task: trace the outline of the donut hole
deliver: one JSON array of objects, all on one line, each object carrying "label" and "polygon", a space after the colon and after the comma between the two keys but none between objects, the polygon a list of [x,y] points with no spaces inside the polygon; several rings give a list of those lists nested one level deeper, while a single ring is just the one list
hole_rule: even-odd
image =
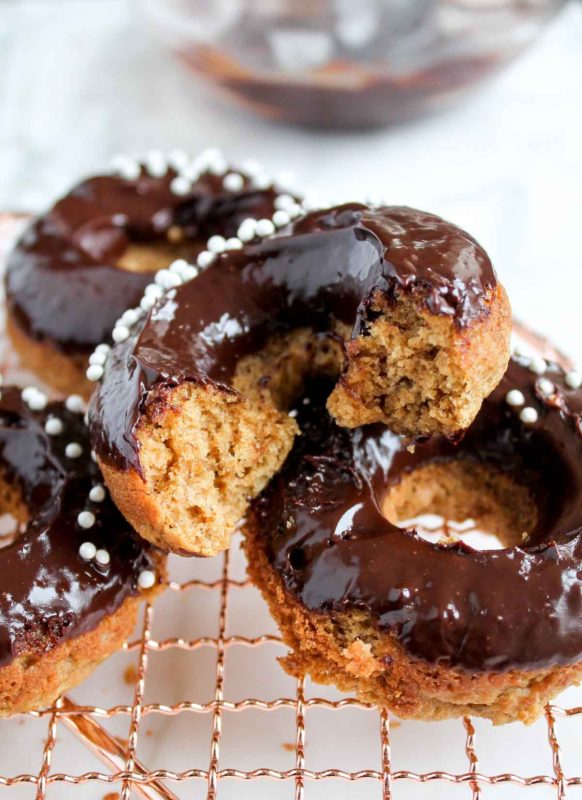
[{"label": "donut hole", "polygon": [[28,513],[25,505],[16,486],[4,478],[0,476],[0,549],[9,546],[23,531],[28,520]]},{"label": "donut hole", "polygon": [[[176,228],[175,230],[180,232],[180,237],[176,232],[173,239],[148,242],[130,241],[121,256],[116,260],[116,266],[127,271],[137,273],[154,273],[161,269],[168,267],[174,260],[184,258],[189,261],[202,249],[202,245],[196,246],[194,242],[185,241],[180,229]],[[171,227],[168,232],[168,236],[175,229]]]},{"label": "donut hole", "polygon": [[479,550],[508,548],[526,544],[538,521],[538,511],[530,490],[510,476],[487,465],[474,463],[467,460],[459,460],[440,463],[425,464],[403,475],[399,483],[391,487],[383,500],[382,508],[387,519],[400,527],[408,529],[414,527],[421,536],[429,541],[447,544],[462,540]]}]

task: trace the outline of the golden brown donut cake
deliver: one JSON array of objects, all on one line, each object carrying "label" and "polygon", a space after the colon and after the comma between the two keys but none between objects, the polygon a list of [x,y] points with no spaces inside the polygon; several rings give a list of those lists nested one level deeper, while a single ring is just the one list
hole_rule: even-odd
[{"label": "golden brown donut cake", "polygon": [[339,424],[349,427],[378,420],[411,437],[439,432],[454,436],[471,422],[484,398],[501,379],[509,357],[510,315],[507,298],[484,251],[469,234],[433,215],[403,207],[373,207],[351,204],[308,214],[274,235],[271,229],[256,227],[253,241],[232,252],[219,254],[195,280],[172,288],[159,298],[146,320],[113,331],[118,344],[111,353],[99,351],[95,378],[102,378],[89,409],[92,438],[102,470],[116,504],[141,535],[158,545],[177,552],[211,555],[227,547],[230,534],[249,503],[281,466],[298,431],[290,406],[310,373],[325,373],[337,379],[327,405]]},{"label": "golden brown donut cake", "polygon": [[80,397],[71,397],[63,402],[50,402],[38,388],[3,387],[0,400],[0,493],[3,513],[11,513],[21,526],[11,542],[0,548],[1,591],[0,596],[0,717],[49,706],[63,692],[78,684],[103,660],[121,647],[135,625],[140,601],[159,590],[163,576],[164,558],[134,533],[110,500],[96,464],[92,459]]},{"label": "golden brown donut cake", "polygon": [[[324,410],[330,382],[312,382],[295,408],[302,433],[283,467],[252,506],[245,542],[250,576],[262,592],[291,652],[282,663],[294,675],[311,675],[317,682],[332,683],[405,718],[440,719],[468,714],[485,717],[497,724],[517,720],[532,723],[548,700],[582,678],[582,387],[582,375],[543,358],[539,350],[531,356],[514,355],[500,384],[487,399],[460,444],[438,437],[409,449],[405,440],[383,426],[373,425],[353,430],[339,428]],[[469,518],[501,539],[501,549],[477,550],[452,536],[426,541],[408,521],[428,512],[461,522]]]},{"label": "golden brown donut cake", "polygon": [[257,164],[247,163],[244,168],[231,167],[220,153],[211,149],[192,159],[181,151],[165,154],[153,150],[141,161],[126,157],[115,160],[113,173],[84,179],[44,214],[30,223],[9,255],[5,280],[8,314],[8,332],[23,364],[48,384],[64,393],[80,393],[87,398],[93,387],[86,375],[87,359],[100,342],[108,342],[116,321],[131,307],[138,306],[153,274],[179,258],[181,276],[197,274],[190,262],[204,266],[210,254],[205,248],[214,235],[236,246],[238,229],[249,218],[256,218],[262,225],[279,226],[301,211],[294,198],[272,181]]}]

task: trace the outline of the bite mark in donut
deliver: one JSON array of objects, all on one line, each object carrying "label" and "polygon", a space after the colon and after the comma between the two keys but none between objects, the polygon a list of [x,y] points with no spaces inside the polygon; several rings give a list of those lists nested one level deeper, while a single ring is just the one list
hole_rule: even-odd
[{"label": "bite mark in donut", "polygon": [[108,656],[121,647],[135,625],[140,600],[161,588],[164,559],[131,530],[108,496],[96,463],[92,460],[81,398],[72,397],[63,402],[48,402],[46,395],[32,386],[22,390],[12,387],[3,387],[0,400],[0,512],[12,514],[20,526],[13,539],[0,549],[2,588],[0,595],[0,716],[47,707],[61,693],[76,685]]},{"label": "bite mark in donut", "polygon": [[[460,444],[437,438],[408,450],[403,439],[377,425],[351,431],[337,427],[324,413],[327,388],[320,385],[297,410],[302,434],[282,469],[256,501],[245,538],[251,578],[262,591],[292,652],[284,663],[294,675],[309,673],[320,682],[333,683],[402,716],[435,719],[472,713],[499,722],[535,720],[550,697],[582,678],[582,392],[579,372],[565,370],[537,354],[532,358],[514,356],[501,383],[486,401]],[[478,552],[462,542],[431,543],[420,538],[413,529],[401,530],[395,522],[428,512],[454,519],[474,518],[502,539],[503,549]]]},{"label": "bite mark in donut", "polygon": [[398,207],[371,208],[353,204],[309,214],[274,236],[234,252],[219,255],[195,280],[171,289],[159,299],[145,321],[122,331],[123,338],[98,370],[105,373],[90,407],[92,435],[103,472],[118,506],[141,534],[161,547],[210,556],[227,546],[230,533],[252,498],[283,463],[298,430],[288,408],[309,374],[323,371],[338,379],[327,405],[339,423],[350,427],[379,420],[408,435],[455,434],[470,423],[481,403],[502,376],[509,355],[510,307],[485,253],[467,233],[433,215]]}]

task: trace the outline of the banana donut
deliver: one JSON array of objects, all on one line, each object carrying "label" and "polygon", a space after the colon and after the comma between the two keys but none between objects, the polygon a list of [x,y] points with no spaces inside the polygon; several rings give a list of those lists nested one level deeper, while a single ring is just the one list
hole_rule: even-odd
[{"label": "banana donut", "polygon": [[307,214],[276,235],[217,257],[196,279],[165,293],[144,321],[120,332],[122,339],[96,374],[102,379],[90,406],[93,445],[115,502],[139,533],[160,547],[183,553],[211,555],[228,546],[229,536],[248,503],[280,468],[299,429],[289,409],[309,373],[324,373],[339,378],[327,403],[339,425],[352,426],[379,421],[413,437],[438,432],[453,436],[469,425],[484,399],[502,377],[509,356],[510,316],[508,301],[485,252],[467,233],[433,215],[402,207],[370,207],[352,204]]},{"label": "banana donut", "polygon": [[[253,504],[245,540],[250,575],[263,594],[292,652],[283,662],[292,675],[310,674],[316,681],[334,684],[405,718],[439,719],[473,713],[499,723],[515,720],[532,723],[550,698],[582,677],[582,375],[542,358],[539,352],[531,358],[514,355],[501,383],[489,396],[459,445],[439,436],[408,450],[402,438],[378,424],[353,430],[339,428],[324,410],[330,383],[313,384],[296,407],[301,434],[281,471]],[[453,537],[427,542],[407,521],[430,511],[457,522],[471,518],[500,539],[500,549],[477,550]]]},{"label": "banana donut", "polygon": [[[191,160],[181,151],[167,158],[155,150],[142,163],[128,158],[117,161],[117,173],[92,177],[80,183],[26,229],[8,259],[5,279],[8,314],[8,332],[24,364],[59,392],[89,395],[93,384],[86,378],[87,358],[100,342],[107,342],[117,319],[128,309],[139,304],[152,273],[168,266],[172,261],[186,258],[203,266],[211,255],[205,248],[208,239],[215,246],[227,237],[226,246],[241,246],[236,234],[243,222],[243,236],[249,227],[248,217],[267,227],[283,224],[300,210],[293,196],[279,192],[259,168],[250,164],[246,170],[230,168],[220,154],[210,150]],[[178,260],[180,274],[196,274],[194,267]]]},{"label": "banana donut", "polygon": [[2,588],[0,595],[0,717],[49,706],[63,692],[78,684],[103,660],[122,646],[134,627],[140,600],[158,590],[163,573],[163,558],[133,532],[108,497],[96,463],[92,460],[81,398],[75,395],[62,402],[48,402],[45,394],[31,386],[23,390],[12,386],[3,388],[0,400],[0,484],[3,513],[11,513],[20,526],[14,537],[0,549]]}]

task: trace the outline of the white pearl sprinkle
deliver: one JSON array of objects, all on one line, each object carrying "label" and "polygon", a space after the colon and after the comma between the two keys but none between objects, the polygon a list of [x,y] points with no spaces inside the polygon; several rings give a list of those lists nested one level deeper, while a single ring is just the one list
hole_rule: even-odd
[{"label": "white pearl sprinkle", "polygon": [[170,188],[173,193],[179,196],[185,196],[190,192],[192,187],[190,181],[182,175],[180,175],[174,178],[173,178],[170,184]]},{"label": "white pearl sprinkle", "polygon": [[111,351],[111,347],[110,345],[105,343],[101,343],[95,348],[95,352],[99,352],[107,354]]},{"label": "white pearl sprinkle", "polygon": [[252,241],[256,235],[256,220],[252,218],[246,218],[240,225],[237,232],[237,237],[244,243]]},{"label": "white pearl sprinkle", "polygon": [[57,436],[61,434],[64,428],[63,423],[59,418],[55,417],[49,417],[45,422],[44,428],[46,433],[50,436]]},{"label": "white pearl sprinkle", "polygon": [[255,188],[262,190],[268,189],[272,186],[273,182],[272,178],[268,174],[264,173],[260,173],[252,176],[252,183]]},{"label": "white pearl sprinkle", "polygon": [[513,407],[518,407],[524,405],[525,401],[525,398],[522,392],[516,389],[513,389],[508,392],[506,396],[506,400],[507,404]]},{"label": "white pearl sprinkle", "polygon": [[275,183],[278,188],[285,190],[293,190],[296,185],[296,178],[294,174],[290,171],[283,171],[277,175],[275,179]]},{"label": "white pearl sprinkle", "polygon": [[223,186],[226,190],[234,192],[240,191],[244,185],[244,179],[242,175],[238,173],[228,173],[223,180]]},{"label": "white pearl sprinkle", "polygon": [[243,172],[250,176],[256,175],[264,172],[262,165],[257,161],[253,159],[248,159],[242,162],[241,168]]},{"label": "white pearl sprinkle", "polygon": [[84,510],[78,514],[77,519],[79,526],[84,529],[89,529],[94,526],[96,519],[95,514],[90,511]]},{"label": "white pearl sprinkle", "polygon": [[107,359],[107,354],[100,352],[95,352],[90,355],[88,363],[91,365],[95,365],[102,366],[106,363]]},{"label": "white pearl sprinkle", "polygon": [[224,237],[220,235],[215,235],[210,237],[207,243],[207,249],[212,253],[219,254],[225,251],[225,243],[226,241]]},{"label": "white pearl sprinkle", "polygon": [[161,287],[155,283],[151,283],[146,286],[144,291],[144,295],[153,298],[154,300],[159,298],[163,295],[163,291]]},{"label": "white pearl sprinkle", "polygon": [[305,195],[305,196],[302,200],[301,205],[305,211],[310,211],[322,208],[322,202],[318,196],[314,194]]},{"label": "white pearl sprinkle", "polygon": [[539,356],[534,356],[530,361],[528,368],[531,372],[537,375],[542,375],[547,371],[547,365],[546,360]]},{"label": "white pearl sprinkle", "polygon": [[200,178],[201,173],[202,169],[199,164],[195,162],[191,162],[186,165],[180,170],[180,174],[182,178],[188,181],[191,185],[196,183]]},{"label": "white pearl sprinkle", "polygon": [[97,551],[96,546],[91,542],[88,541],[81,544],[79,548],[79,554],[84,560],[88,561],[92,560],[95,556]]},{"label": "white pearl sprinkle", "polygon": [[295,205],[295,199],[289,194],[281,194],[276,197],[274,201],[274,205],[276,209],[281,210],[287,211],[291,207]]},{"label": "white pearl sprinkle", "polygon": [[242,241],[236,237],[231,237],[226,240],[225,245],[225,250],[238,250],[242,249],[243,245]]},{"label": "white pearl sprinkle", "polygon": [[182,271],[181,275],[183,282],[187,282],[195,278],[199,274],[199,270],[195,266],[191,265],[187,265]]},{"label": "white pearl sprinkle", "polygon": [[167,290],[181,285],[182,281],[178,274],[167,269],[162,269],[155,274],[155,283],[163,289]]},{"label": "white pearl sprinkle", "polygon": [[207,171],[215,175],[223,175],[228,168],[228,162],[221,156],[220,158],[216,158],[212,163],[208,164]]},{"label": "white pearl sprinkle", "polygon": [[296,203],[295,203],[286,210],[291,218],[292,219],[296,218],[302,214],[302,209],[300,205]]},{"label": "white pearl sprinkle", "polygon": [[143,311],[146,312],[150,311],[153,307],[155,305],[156,299],[154,296],[146,294],[140,301],[140,306]]},{"label": "white pearl sprinkle", "polygon": [[178,148],[174,148],[168,153],[167,160],[168,162],[175,170],[180,171],[185,168],[188,164],[190,159],[186,151]]},{"label": "white pearl sprinkle", "polygon": [[82,449],[81,445],[75,442],[72,442],[66,445],[65,451],[65,455],[69,458],[78,458],[82,453]]},{"label": "white pearl sprinkle", "polygon": [[104,487],[100,484],[96,484],[96,485],[92,487],[89,493],[89,499],[93,502],[100,503],[104,500],[106,496],[106,492]]},{"label": "white pearl sprinkle", "polygon": [[131,327],[136,324],[139,318],[138,312],[135,309],[131,308],[125,311],[122,315],[120,319],[121,323]]},{"label": "white pearl sprinkle", "polygon": [[204,250],[198,254],[197,259],[197,264],[200,269],[204,269],[210,265],[215,259],[215,254],[207,250]]},{"label": "white pearl sprinkle", "polygon": [[120,343],[125,341],[129,338],[130,334],[129,328],[124,325],[117,325],[112,332],[112,338],[116,343]]},{"label": "white pearl sprinkle", "polygon": [[103,566],[107,566],[110,562],[110,555],[108,551],[104,549],[98,549],[95,554],[95,560],[99,565]]},{"label": "white pearl sprinkle", "polygon": [[126,180],[135,180],[141,175],[141,166],[138,161],[128,156],[122,156],[118,156],[113,159],[113,164],[114,168],[119,175]]},{"label": "white pearl sprinkle", "polygon": [[104,372],[103,367],[96,364],[89,366],[86,372],[86,376],[89,381],[96,382],[100,380],[103,376]]},{"label": "white pearl sprinkle", "polygon": [[536,384],[539,391],[543,396],[548,397],[552,395],[555,391],[555,387],[553,383],[549,380],[545,378],[540,378]]},{"label": "white pearl sprinkle", "polygon": [[81,396],[73,394],[66,398],[65,402],[65,406],[67,410],[73,413],[84,413],[85,408],[85,404]]},{"label": "white pearl sprinkle", "polygon": [[536,423],[539,417],[538,413],[536,409],[528,406],[522,409],[520,413],[519,417],[522,422],[526,424],[531,424]]},{"label": "white pearl sprinkle", "polygon": [[48,399],[47,395],[43,392],[33,387],[33,391],[29,393],[28,398],[23,398],[28,405],[31,410],[36,411],[41,411],[45,409],[48,403]]},{"label": "white pearl sprinkle", "polygon": [[271,219],[261,219],[257,221],[256,228],[256,234],[260,237],[266,237],[272,235],[275,231],[275,226]]},{"label": "white pearl sprinkle", "polygon": [[572,389],[579,389],[582,385],[582,374],[574,370],[567,373],[565,377],[565,382],[568,387]]},{"label": "white pearl sprinkle", "polygon": [[153,587],[156,582],[156,576],[154,572],[150,570],[142,570],[138,577],[138,584],[139,588],[144,589],[148,589]]},{"label": "white pearl sprinkle", "polygon": [[175,273],[181,275],[183,270],[188,266],[188,262],[184,259],[177,259],[171,263],[168,268],[170,272]]},{"label": "white pearl sprinkle", "polygon": [[290,223],[290,217],[286,210],[281,209],[276,211],[275,211],[272,218],[273,222],[276,227],[283,227]]},{"label": "white pearl sprinkle", "polygon": [[167,173],[168,165],[165,155],[161,150],[153,150],[148,152],[145,158],[145,163],[147,171],[152,177],[159,178],[163,177]]}]

